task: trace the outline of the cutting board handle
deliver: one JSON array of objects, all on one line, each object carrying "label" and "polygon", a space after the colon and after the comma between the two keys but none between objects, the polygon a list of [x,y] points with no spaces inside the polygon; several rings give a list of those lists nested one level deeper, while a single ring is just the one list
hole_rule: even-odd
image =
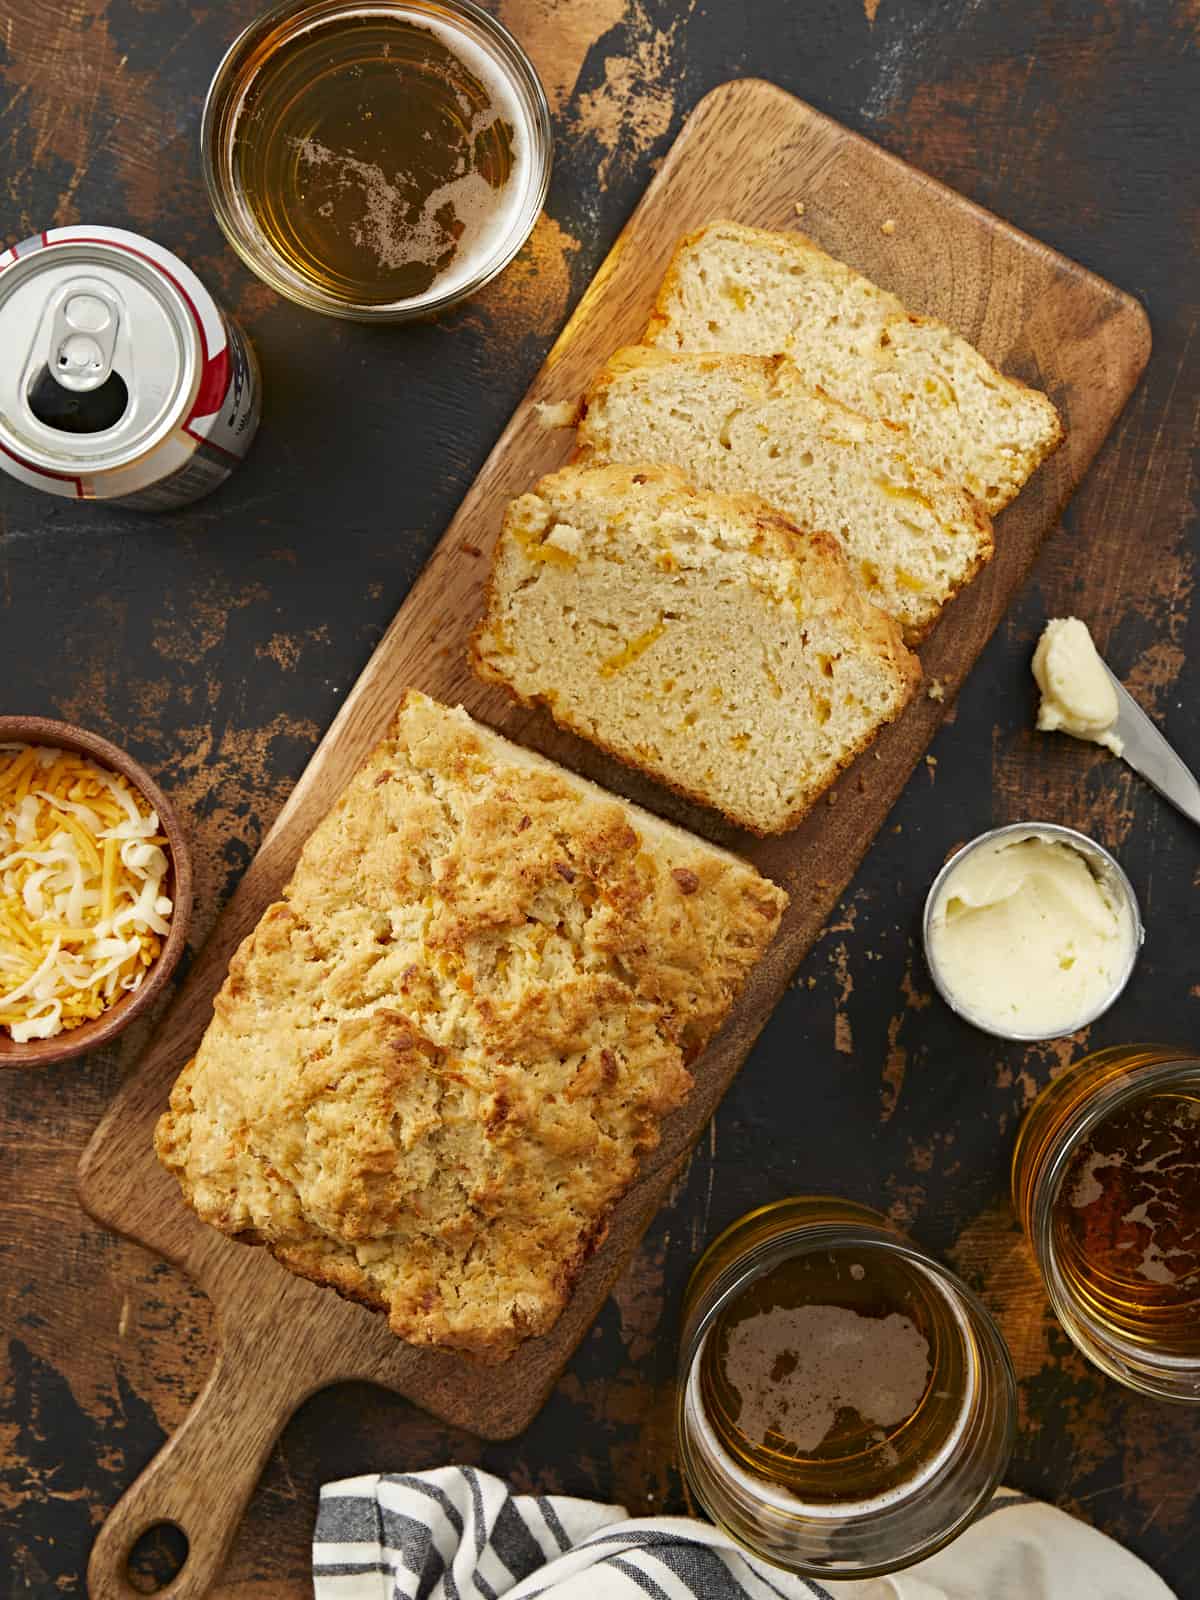
[{"label": "cutting board handle", "polygon": [[134,1588],[128,1576],[128,1558],[138,1538],[159,1524],[175,1524],[188,1539],[187,1558],[177,1575],[157,1593],[158,1600],[201,1600],[216,1582],[225,1556],[272,1447],[295,1408],[318,1386],[308,1365],[289,1361],[289,1348],[276,1331],[258,1339],[235,1337],[224,1341],[208,1379],[184,1421],[113,1508],[94,1541],[88,1568],[88,1590],[91,1600],[145,1600],[145,1591]]}]

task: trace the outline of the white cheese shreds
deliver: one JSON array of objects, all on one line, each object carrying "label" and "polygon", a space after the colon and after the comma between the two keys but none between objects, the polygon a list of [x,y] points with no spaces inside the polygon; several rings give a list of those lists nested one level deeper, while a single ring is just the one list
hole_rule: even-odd
[{"label": "white cheese shreds", "polygon": [[16,1042],[51,1037],[97,1016],[114,1001],[138,988],[169,930],[173,902],[163,889],[170,864],[156,814],[123,778],[74,753],[42,746],[0,743],[0,1023]]}]

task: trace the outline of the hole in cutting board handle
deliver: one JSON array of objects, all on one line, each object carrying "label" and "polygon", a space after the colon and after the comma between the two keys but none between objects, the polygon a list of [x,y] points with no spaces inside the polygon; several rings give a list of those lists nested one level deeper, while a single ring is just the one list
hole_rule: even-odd
[{"label": "hole in cutting board handle", "polygon": [[180,1525],[168,1520],[161,1520],[150,1525],[135,1539],[128,1551],[125,1562],[126,1576],[131,1587],[137,1594],[156,1595],[168,1588],[182,1572],[187,1561],[190,1549],[188,1537]]}]

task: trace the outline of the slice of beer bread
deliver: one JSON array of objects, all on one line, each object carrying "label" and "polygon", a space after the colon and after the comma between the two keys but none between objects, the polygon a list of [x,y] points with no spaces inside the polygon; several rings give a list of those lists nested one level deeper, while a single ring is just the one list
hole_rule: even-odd
[{"label": "slice of beer bread", "polygon": [[581,461],[650,461],[681,468],[698,487],[721,492],[751,492],[763,497],[801,527],[831,532],[843,546],[852,575],[869,598],[896,618],[910,642],[920,638],[952,596],[992,554],[991,521],[973,499],[916,458],[906,435],[881,421],[868,419],[813,391],[787,357],[675,354],[634,347],[618,352],[592,381],[578,435]]},{"label": "slice of beer bread", "polygon": [[561,724],[758,834],[793,828],[837,774],[908,701],[921,674],[893,621],[864,598],[831,535],[801,531],[762,500],[697,492],[677,471],[651,466],[567,467],[510,504],[496,552],[487,612],[472,640],[472,663],[481,677],[504,684],[524,703],[543,703]]},{"label": "slice of beer bread", "polygon": [[807,381],[862,413],[908,427],[919,454],[951,481],[964,485],[993,515],[1014,498],[1036,467],[1060,442],[1063,430],[1055,408],[1043,394],[1001,374],[962,338],[936,320],[910,314],[898,298],[829,255],[803,235],[775,233],[716,220],[682,238],[660,289],[644,341],[661,349],[791,355]]}]

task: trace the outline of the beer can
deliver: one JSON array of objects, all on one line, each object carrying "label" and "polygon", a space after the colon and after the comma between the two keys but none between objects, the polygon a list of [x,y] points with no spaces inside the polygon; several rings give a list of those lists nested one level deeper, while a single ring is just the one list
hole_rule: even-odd
[{"label": "beer can", "polygon": [[261,380],[252,346],[186,265],[157,243],[121,229],[80,225],[48,230],[0,254],[0,467],[23,483],[70,499],[111,501],[138,510],[161,510],[186,504],[215,489],[244,458],[261,420]]}]

